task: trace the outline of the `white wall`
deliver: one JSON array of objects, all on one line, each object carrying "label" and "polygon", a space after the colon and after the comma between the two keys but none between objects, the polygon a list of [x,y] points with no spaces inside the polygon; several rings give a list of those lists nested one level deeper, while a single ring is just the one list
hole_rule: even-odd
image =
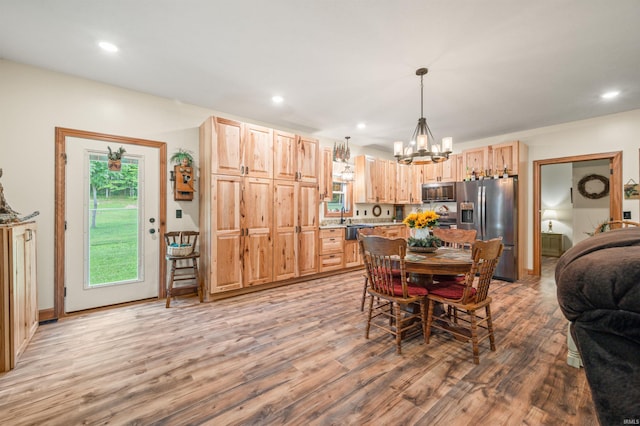
[{"label": "white wall", "polygon": [[[453,149],[457,152],[474,147],[501,143],[508,141],[519,140],[529,146],[528,176],[530,177],[528,184],[528,204],[532,209],[533,203],[533,161],[547,159],[590,154],[623,151],[623,168],[622,179],[623,183],[630,179],[639,182],[640,109],[617,114],[607,115],[591,119],[578,121],[552,126],[516,132],[468,142],[455,144]],[[533,215],[531,210],[529,216],[527,242],[527,267],[531,270],[533,263]],[[623,211],[631,211],[633,221],[640,221],[640,200],[627,200],[623,199]]]},{"label": "white wall", "polygon": [[[551,220],[553,232],[565,235],[564,250],[572,246],[573,222],[573,206],[571,200],[572,174],[572,167],[571,163],[543,165],[541,175],[541,206],[543,213],[543,219],[541,225],[542,232],[548,232],[548,221]],[[545,219],[544,213],[550,210],[555,212],[555,218]]]}]

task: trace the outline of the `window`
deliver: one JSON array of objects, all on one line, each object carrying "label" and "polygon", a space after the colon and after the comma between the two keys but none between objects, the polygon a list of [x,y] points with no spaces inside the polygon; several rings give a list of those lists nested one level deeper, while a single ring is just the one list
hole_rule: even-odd
[{"label": "window", "polygon": [[325,202],[325,206],[324,217],[340,217],[342,213],[342,217],[353,217],[351,188],[351,182],[346,182],[334,181],[332,188],[332,200]]}]

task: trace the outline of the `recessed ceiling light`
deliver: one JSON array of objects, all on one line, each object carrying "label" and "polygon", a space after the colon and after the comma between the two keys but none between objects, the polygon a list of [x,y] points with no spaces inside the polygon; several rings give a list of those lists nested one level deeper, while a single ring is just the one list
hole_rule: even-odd
[{"label": "recessed ceiling light", "polygon": [[606,99],[612,99],[616,97],[620,94],[620,91],[610,91],[601,95],[601,98]]},{"label": "recessed ceiling light", "polygon": [[109,52],[113,53],[118,51],[119,50],[117,46],[109,42],[103,41],[102,41],[98,43],[99,47],[108,52]]},{"label": "recessed ceiling light", "polygon": [[273,103],[277,104],[281,104],[284,100],[284,98],[282,96],[276,95],[272,97],[272,99]]},{"label": "recessed ceiling light", "polygon": [[362,129],[366,128],[366,124],[364,123],[358,123],[357,126],[358,129]]}]

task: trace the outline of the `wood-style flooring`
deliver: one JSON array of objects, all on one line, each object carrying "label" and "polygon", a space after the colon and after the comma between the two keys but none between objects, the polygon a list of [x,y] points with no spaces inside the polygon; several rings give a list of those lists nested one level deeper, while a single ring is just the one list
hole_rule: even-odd
[{"label": "wood-style flooring", "polygon": [[179,298],[166,310],[163,300],[83,314],[41,326],[14,370],[0,374],[0,423],[4,425],[151,425],[209,424],[214,425],[363,425],[597,425],[584,371],[566,365],[566,322],[557,305],[552,263],[545,263],[544,278],[530,278],[514,283],[495,281],[491,290],[497,352],[490,352],[487,340],[481,344],[480,365],[473,365],[470,345],[436,333],[428,346],[420,336],[402,342],[403,355],[396,355],[393,338],[375,329],[368,341],[364,337],[366,314],[359,311],[363,272],[353,272],[201,305],[196,298]]}]

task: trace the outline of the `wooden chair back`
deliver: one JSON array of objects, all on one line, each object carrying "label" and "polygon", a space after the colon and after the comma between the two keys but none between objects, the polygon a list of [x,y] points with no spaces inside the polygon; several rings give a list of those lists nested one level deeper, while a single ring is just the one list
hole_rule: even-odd
[{"label": "wooden chair back", "polygon": [[617,220],[615,221],[611,221],[600,224],[594,231],[594,234],[605,232],[609,230],[616,229],[631,227],[636,227],[640,226],[640,223],[631,221],[623,220]]},{"label": "wooden chair back", "polygon": [[471,248],[476,239],[477,234],[477,230],[452,229],[434,228],[432,231],[434,235],[442,240],[444,246],[459,248]]},{"label": "wooden chair back", "polygon": [[406,241],[400,238],[390,239],[378,236],[361,236],[359,240],[364,261],[365,267],[371,290],[381,295],[392,297],[395,295],[393,286],[402,283],[402,298],[409,298],[405,267]]},{"label": "wooden chair back", "polygon": [[[503,251],[504,246],[500,237],[492,240],[484,241],[478,240],[474,242],[472,249],[472,256],[473,262],[471,270],[466,274],[465,281],[465,289],[460,302],[465,303],[471,302],[476,303],[482,302],[487,298],[489,287],[500,257]],[[475,283],[475,294],[472,292]]]}]

